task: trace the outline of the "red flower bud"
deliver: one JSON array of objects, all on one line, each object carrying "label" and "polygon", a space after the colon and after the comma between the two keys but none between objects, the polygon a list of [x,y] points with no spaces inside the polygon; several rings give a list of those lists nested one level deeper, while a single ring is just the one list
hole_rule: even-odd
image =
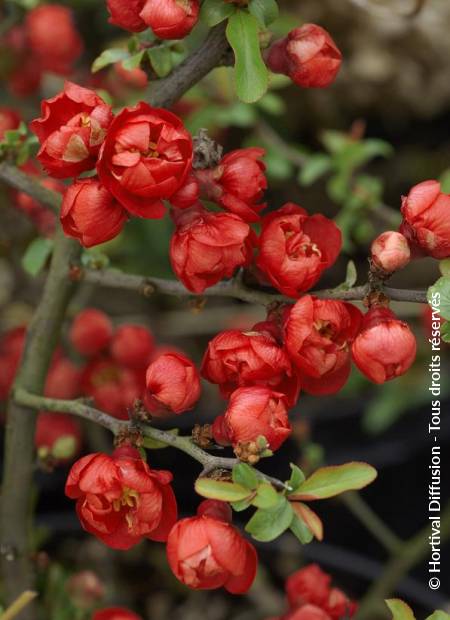
[{"label": "red flower bud", "polygon": [[306,604],[301,607],[290,612],[278,620],[332,620],[330,616],[324,610],[319,607],[310,604]]},{"label": "red flower bud", "polygon": [[331,577],[321,570],[319,566],[315,564],[311,564],[297,571],[288,577],[285,585],[286,593],[290,607],[295,608],[308,604],[316,605],[318,607],[324,607],[328,599],[330,590]]},{"label": "red flower bud", "polygon": [[58,178],[74,177],[85,171],[94,167],[98,153],[112,119],[111,107],[104,102],[95,92],[66,81],[63,91],[51,99],[42,101],[41,109],[42,117],[31,122],[30,128],[37,136],[41,145],[37,157],[45,169],[51,175]]},{"label": "red flower bud", "polygon": [[171,197],[170,201],[173,206],[177,208],[184,209],[191,207],[198,202],[200,191],[199,184],[196,178],[193,174],[190,174],[181,188]]},{"label": "red flower bud", "polygon": [[106,348],[109,344],[111,340],[113,332],[113,326],[108,316],[102,311],[92,308],[87,308],[78,314],[75,318],[70,329],[69,336],[71,343],[80,354],[88,357],[96,355]]},{"label": "red flower bud", "polygon": [[[260,436],[264,436],[267,441],[269,450],[276,451],[290,435],[292,431],[288,421],[286,397],[282,394],[273,391],[268,388],[255,386],[256,387],[239,388],[231,395],[228,407],[223,417],[223,421],[215,422],[213,426],[213,432],[215,439],[218,443],[233,444],[255,442]],[[223,442],[225,429],[228,442]],[[218,430],[217,436],[214,430]]]},{"label": "red flower bud", "polygon": [[145,0],[107,0],[107,7],[111,16],[108,21],[112,24],[129,31],[134,32],[140,32],[146,29],[147,25],[139,15],[145,3]]},{"label": "red flower bud", "polygon": [[371,256],[374,263],[377,267],[388,273],[392,273],[406,266],[410,260],[410,249],[406,238],[401,233],[392,231],[386,231],[377,237],[372,244],[371,249]]},{"label": "red flower bud", "polygon": [[9,107],[1,106],[0,109],[0,140],[4,139],[6,131],[17,129],[19,127],[21,120],[20,115],[16,111]]},{"label": "red flower bud", "polygon": [[82,393],[93,398],[97,408],[108,413],[114,417],[125,420],[129,418],[129,411],[137,400],[142,398],[145,386],[145,372],[141,369],[126,368],[116,363],[112,358],[106,356],[91,360],[84,369],[81,381],[81,387]]},{"label": "red flower bud", "polygon": [[267,332],[253,330],[246,332],[235,330],[228,330],[220,333],[209,342],[208,347],[203,359],[201,368],[202,376],[212,383],[218,384],[222,394],[226,399],[236,388],[257,385],[264,386],[285,394],[291,406],[295,403],[298,397],[300,387],[297,374],[293,370],[286,352],[279,346],[274,337]]},{"label": "red flower bud", "polygon": [[261,235],[259,240],[260,252],[257,262],[258,267],[266,274],[273,285],[281,292],[291,297],[299,297],[301,293],[312,287],[319,279],[323,271],[335,262],[341,249],[342,241],[342,236],[340,231],[333,221],[320,214],[308,216],[306,211],[293,203],[288,203],[280,209],[267,215],[263,219]]},{"label": "red flower bud", "polygon": [[166,353],[157,358],[147,369],[146,382],[145,405],[151,413],[157,416],[169,413],[180,414],[192,408],[199,399],[201,391],[199,374],[193,362],[183,355],[175,353]]},{"label": "red flower bud", "polygon": [[45,412],[38,415],[35,434],[35,445],[39,458],[44,459],[50,457],[57,463],[65,463],[74,459],[80,451],[82,438],[81,429],[77,420],[70,416],[56,413]]},{"label": "red flower bud", "polygon": [[177,509],[175,497],[170,484],[172,477],[171,472],[160,470],[152,470],[141,458],[138,451],[130,448],[118,448],[111,456],[101,453],[90,454],[77,461],[71,469],[66,484],[65,492],[69,498],[77,500],[77,514],[84,529],[94,535],[110,547],[117,549],[128,549],[141,541],[144,537],[158,541],[165,541],[177,517]]},{"label": "red flower bud", "polygon": [[76,61],[83,51],[83,43],[74,25],[72,11],[64,6],[55,4],[37,6],[26,14],[26,28],[31,52],[43,69],[64,75],[70,72],[72,64]]},{"label": "red flower bud", "polygon": [[323,300],[307,295],[297,301],[293,307],[289,310],[284,327],[286,349],[292,361],[300,371],[302,388],[306,391],[313,394],[331,394],[340,390],[347,381],[351,368],[351,358],[350,347],[360,328],[363,314],[353,305],[339,301],[331,300]]},{"label": "red flower bud", "polygon": [[96,178],[89,178],[75,181],[66,191],[61,208],[60,218],[62,227],[66,235],[78,239],[81,245],[88,248],[111,240],[119,234],[128,218],[128,213],[101,184]]},{"label": "red flower bud", "polygon": [[109,129],[101,149],[97,165],[98,174],[102,183],[128,211],[138,216],[149,218],[161,218],[165,211],[162,200],[169,199],[183,184],[192,164],[192,139],[179,118],[166,110],[154,108],[142,102],[133,108],[126,108],[116,116]]},{"label": "red flower bud", "polygon": [[406,323],[398,319],[392,311],[387,308],[373,307],[368,311],[364,317],[360,333],[353,343],[352,348],[353,360],[361,372],[372,381],[380,384],[406,373],[414,361],[416,354],[416,340],[412,332]]},{"label": "red flower bud", "polygon": [[182,519],[172,528],[167,541],[167,555],[169,564],[176,577],[183,583],[194,590],[224,588],[233,594],[244,594],[251,586],[256,575],[257,559],[256,550],[230,523],[219,518],[217,512],[209,501],[205,509],[202,502],[199,507],[199,515],[194,517]]},{"label": "red flower bud", "polygon": [[84,609],[89,609],[102,599],[105,593],[105,589],[100,579],[93,571],[85,570],[74,574],[69,578],[66,584],[66,589],[69,595],[77,607]]},{"label": "red flower bud", "polygon": [[134,613],[124,608],[115,607],[113,608],[108,608],[95,612],[93,616],[92,620],[142,620],[142,618]]},{"label": "red flower bud", "polygon": [[146,0],[140,15],[142,19],[153,31],[156,36],[161,39],[181,39],[187,36],[191,31],[197,22],[198,18],[200,5],[199,0],[165,0],[163,3],[158,0]]},{"label": "red flower bud", "polygon": [[139,325],[127,324],[120,326],[115,332],[111,344],[111,355],[118,363],[124,366],[134,368],[141,368],[147,366],[152,356],[154,348],[154,339],[150,331],[146,327]]},{"label": "red flower bud", "polygon": [[258,212],[267,205],[259,203],[267,186],[267,180],[265,176],[265,166],[261,159],[264,155],[264,149],[253,147],[254,148],[239,149],[231,152],[224,156],[218,166],[213,169],[197,170],[195,174],[200,184],[203,197],[219,204],[224,208],[240,216],[244,221],[255,222],[259,220]]},{"label": "red flower bud", "polygon": [[57,357],[52,364],[46,379],[45,390],[45,396],[50,398],[59,399],[71,399],[76,398],[79,394],[81,373],[79,369],[68,359],[64,357]]},{"label": "red flower bud", "polygon": [[306,24],[291,31],[285,38],[274,43],[269,50],[267,58],[267,65],[273,72],[287,75],[299,86],[307,88],[323,88],[329,86],[335,79],[342,63],[342,55],[328,32],[321,27],[314,24]]},{"label": "red flower bud", "polygon": [[236,215],[225,213],[218,213],[208,212],[199,204],[188,209],[180,210],[173,213],[177,228],[171,239],[170,250],[170,257],[172,268],[176,275],[188,290],[197,293],[201,293],[207,288],[215,284],[224,278],[231,277],[237,268],[249,264],[252,258],[252,232],[249,226]]},{"label": "red flower bud", "polygon": [[412,188],[407,197],[402,197],[402,208],[403,222],[399,230],[408,239],[415,255],[428,255],[438,259],[450,258],[450,195],[441,192],[441,187],[438,181],[431,180],[420,183]]},{"label": "red flower bud", "polygon": [[147,74],[144,70],[137,67],[133,69],[127,69],[123,66],[123,62],[118,62],[114,64],[114,72],[121,82],[128,86],[132,88],[141,90],[145,88],[148,84],[148,78]]}]

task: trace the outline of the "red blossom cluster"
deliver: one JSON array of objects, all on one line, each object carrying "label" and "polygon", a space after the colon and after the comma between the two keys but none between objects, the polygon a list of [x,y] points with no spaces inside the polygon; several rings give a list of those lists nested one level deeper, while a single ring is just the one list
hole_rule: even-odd
[{"label": "red blossom cluster", "polygon": [[290,611],[276,619],[274,617],[270,620],[340,620],[344,618],[352,618],[358,609],[356,603],[348,598],[340,589],[331,586],[331,577],[315,564],[311,564],[289,576],[285,585],[286,595]]},{"label": "red blossom cluster", "polygon": [[[39,89],[44,72],[49,72],[64,76],[70,75],[74,64],[83,51],[83,43],[75,25],[72,12],[69,8],[59,4],[41,4],[27,13],[24,23],[12,27],[0,40],[0,48],[7,48],[10,55],[11,63],[7,74],[8,86],[14,95],[26,97]],[[53,35],[57,26],[57,36]]]}]

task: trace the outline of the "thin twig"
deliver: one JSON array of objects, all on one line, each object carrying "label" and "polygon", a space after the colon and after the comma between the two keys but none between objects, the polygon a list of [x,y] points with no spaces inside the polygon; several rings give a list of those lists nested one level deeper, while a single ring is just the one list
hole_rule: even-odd
[{"label": "thin twig", "polygon": [[[137,292],[145,296],[149,296],[156,292],[181,297],[187,297],[195,295],[186,289],[179,281],[124,273],[117,270],[109,269],[98,270],[86,269],[81,276],[85,281],[101,286],[124,289]],[[274,302],[294,303],[294,300],[282,295],[246,287],[239,277],[218,284],[208,288],[202,293],[202,297],[222,297],[233,298],[257,304],[268,305]],[[309,292],[315,296],[321,298],[351,301],[360,301],[364,299],[368,292],[367,284],[349,289],[325,289]],[[423,303],[427,302],[426,291],[419,291],[384,287],[384,293],[394,301],[401,301]]]},{"label": "thin twig", "polygon": [[12,620],[17,617],[19,613],[33,601],[37,596],[37,592],[31,591],[25,591],[10,605],[6,611],[1,614],[0,620]]},{"label": "thin twig", "polygon": [[31,176],[21,171],[17,167],[10,163],[4,161],[0,163],[0,179],[15,189],[27,194],[54,212],[58,214],[62,199],[62,195],[60,193],[50,190],[45,187]]}]

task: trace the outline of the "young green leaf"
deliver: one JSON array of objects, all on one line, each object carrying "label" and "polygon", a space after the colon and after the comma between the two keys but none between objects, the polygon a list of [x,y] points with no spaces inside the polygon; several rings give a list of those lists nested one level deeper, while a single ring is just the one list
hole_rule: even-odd
[{"label": "young green leaf", "polygon": [[232,3],[227,3],[222,0],[204,0],[201,10],[201,18],[209,27],[213,27],[231,16],[237,9],[236,5]]},{"label": "young green leaf", "polygon": [[342,465],[325,467],[319,469],[315,472],[299,486],[295,493],[289,495],[289,500],[313,500],[330,498],[350,490],[358,490],[368,485],[377,477],[377,473],[375,469],[367,463],[357,462],[353,462]]},{"label": "young green leaf", "polygon": [[27,248],[22,258],[22,267],[28,274],[34,277],[38,275],[44,267],[53,250],[53,240],[45,238],[39,237],[34,239]]},{"label": "young green leaf", "polygon": [[309,544],[314,538],[313,534],[308,527],[301,517],[300,517],[295,512],[292,521],[290,525],[290,529],[292,532],[302,544]]},{"label": "young green leaf", "polygon": [[127,70],[131,70],[135,69],[139,67],[143,58],[145,51],[146,50],[143,50],[131,56],[122,62],[122,64],[123,68]]},{"label": "young green leaf", "polygon": [[161,46],[157,46],[148,49],[147,52],[151,65],[157,76],[161,78],[167,76],[171,72],[173,64],[172,61],[172,55],[170,49],[167,47]]},{"label": "young green leaf", "polygon": [[295,492],[300,485],[305,480],[305,476],[301,469],[296,465],[290,462],[290,466],[292,471],[290,479],[286,483],[289,488],[291,492]]},{"label": "young green leaf", "polygon": [[233,467],[232,474],[232,478],[235,483],[240,485],[248,489],[253,490],[258,486],[258,479],[254,469],[249,465],[245,463],[239,463]]},{"label": "young green leaf", "polygon": [[279,9],[276,0],[251,0],[248,6],[250,13],[254,15],[257,19],[261,26],[266,27],[276,20],[279,14]]},{"label": "young green leaf", "polygon": [[276,506],[279,500],[279,495],[271,484],[267,483],[262,483],[258,488],[255,497],[252,502],[255,507],[265,509],[269,509]]},{"label": "young green leaf", "polygon": [[303,503],[299,502],[293,502],[292,505],[294,510],[296,514],[300,519],[304,521],[308,528],[317,539],[317,540],[322,541],[323,539],[323,524],[320,518],[310,507]]},{"label": "young green leaf", "polygon": [[117,62],[126,60],[130,55],[127,50],[121,49],[111,48],[103,51],[95,60],[92,65],[91,69],[93,73],[97,72],[107,66],[113,64]]},{"label": "young green leaf", "polygon": [[441,323],[441,339],[446,343],[450,343],[450,322],[446,321]]},{"label": "young green leaf", "polygon": [[437,280],[437,282],[428,289],[427,297],[429,303],[433,306],[432,300],[440,299],[440,305],[434,304],[442,318],[450,321],[450,276],[443,276]]},{"label": "young green leaf", "polygon": [[231,505],[234,511],[239,512],[241,512],[249,508],[252,504],[252,500],[253,498],[251,494],[250,496],[242,500],[237,501],[235,502],[231,502]]},{"label": "young green leaf", "polygon": [[409,606],[406,603],[399,599],[389,599],[385,601],[390,610],[392,614],[392,620],[416,620],[413,612]]},{"label": "young green leaf", "polygon": [[231,482],[213,480],[208,478],[197,478],[195,485],[195,489],[198,494],[206,498],[229,502],[238,502],[247,498],[250,494],[249,490],[242,486]]},{"label": "young green leaf", "polygon": [[256,540],[263,542],[268,542],[274,540],[284,532],[291,524],[293,517],[293,510],[291,505],[284,496],[280,496],[279,500],[275,506],[269,509],[258,509],[247,524],[245,528]]},{"label": "young green leaf", "polygon": [[263,96],[268,87],[268,71],[262,59],[259,41],[259,29],[257,19],[245,10],[237,10],[229,19],[226,31],[226,35],[235,55],[235,84],[238,98],[247,103],[255,102]]},{"label": "young green leaf", "polygon": [[429,616],[426,620],[450,620],[450,614],[447,613],[441,610],[436,610],[433,614]]},{"label": "young green leaf", "polygon": [[331,170],[332,166],[332,160],[330,156],[324,153],[319,153],[317,154],[311,155],[301,169],[298,178],[299,183],[306,186],[311,185],[321,177]]}]

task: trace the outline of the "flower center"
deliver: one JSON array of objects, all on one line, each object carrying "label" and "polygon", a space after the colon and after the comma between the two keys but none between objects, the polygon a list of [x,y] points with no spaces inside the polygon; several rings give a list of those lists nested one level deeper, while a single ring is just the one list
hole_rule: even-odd
[{"label": "flower center", "polygon": [[[112,504],[114,511],[119,512],[123,508],[137,508],[140,500],[139,493],[135,490],[128,487],[124,487],[120,498],[113,500]],[[131,515],[127,515],[126,517],[129,527],[131,527]]]}]

